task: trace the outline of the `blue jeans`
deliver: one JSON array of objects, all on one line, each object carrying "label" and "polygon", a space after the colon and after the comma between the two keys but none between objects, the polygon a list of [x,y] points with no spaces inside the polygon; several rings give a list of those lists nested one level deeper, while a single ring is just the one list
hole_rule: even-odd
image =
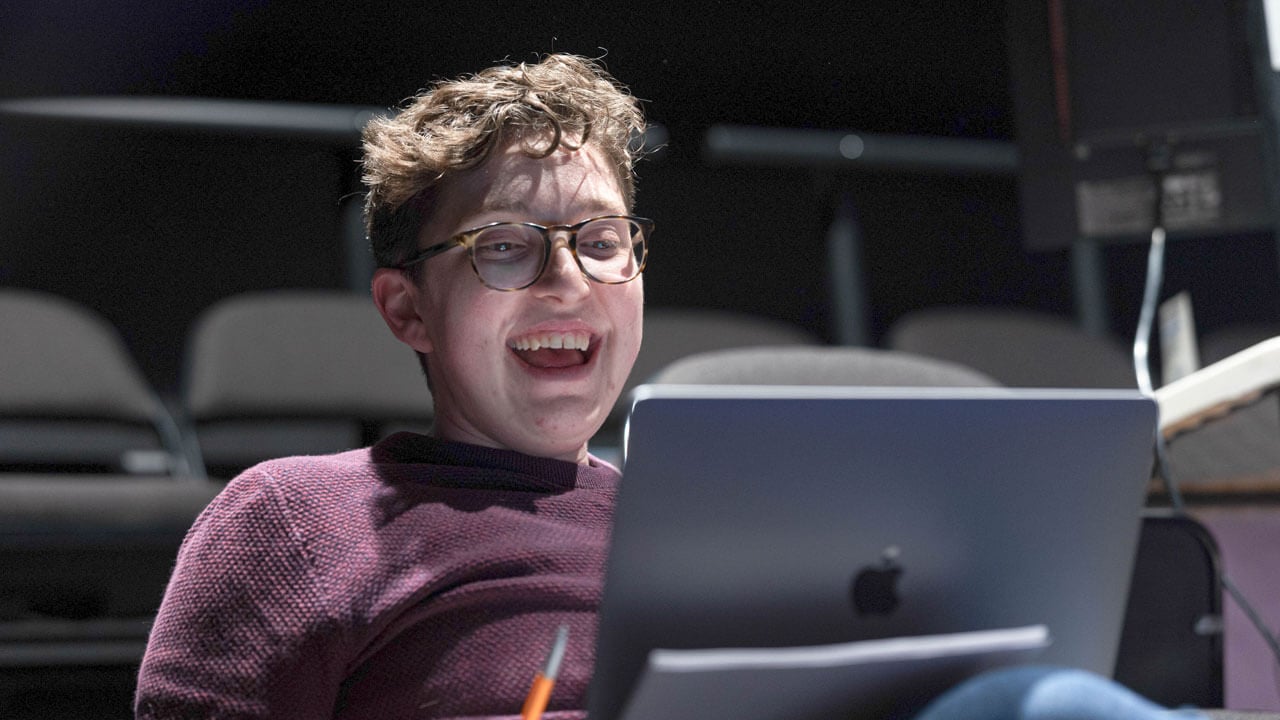
[{"label": "blue jeans", "polygon": [[1023,666],[989,672],[965,682],[936,699],[915,720],[1121,720],[1185,720],[1204,719],[1204,714],[1192,710],[1171,710],[1160,707],[1115,682],[1081,670],[1031,666]]}]

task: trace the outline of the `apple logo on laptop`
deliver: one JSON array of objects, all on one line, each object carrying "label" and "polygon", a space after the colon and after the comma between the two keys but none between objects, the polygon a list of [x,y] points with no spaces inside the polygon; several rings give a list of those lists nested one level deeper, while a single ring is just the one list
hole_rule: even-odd
[{"label": "apple logo on laptop", "polygon": [[892,613],[899,604],[897,585],[903,570],[897,561],[900,551],[897,546],[888,546],[883,552],[879,564],[863,567],[854,577],[851,594],[855,609],[859,615],[886,615]]}]

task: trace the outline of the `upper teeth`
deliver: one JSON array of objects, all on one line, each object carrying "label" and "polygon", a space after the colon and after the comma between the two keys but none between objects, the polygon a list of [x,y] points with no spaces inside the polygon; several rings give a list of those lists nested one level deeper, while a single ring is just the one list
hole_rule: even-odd
[{"label": "upper teeth", "polygon": [[583,333],[547,333],[536,336],[523,337],[510,342],[509,345],[515,349],[524,351],[529,350],[536,350],[544,348],[556,349],[587,350],[590,335]]}]

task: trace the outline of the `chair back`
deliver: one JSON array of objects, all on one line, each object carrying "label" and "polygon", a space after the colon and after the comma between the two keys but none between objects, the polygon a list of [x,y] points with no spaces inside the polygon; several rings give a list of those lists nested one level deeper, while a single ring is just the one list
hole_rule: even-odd
[{"label": "chair back", "polygon": [[849,346],[823,346],[819,347],[770,347],[740,348],[701,353],[678,360],[655,375],[650,382],[670,384],[815,385],[925,387],[929,386],[978,387],[999,386],[998,382],[982,373],[951,362],[899,351]]},{"label": "chair back", "polygon": [[1241,322],[1228,325],[1206,334],[1202,339],[1200,345],[1200,359],[1202,365],[1207,366],[1274,337],[1280,336],[1280,323],[1272,322]]},{"label": "chair back", "polygon": [[821,345],[821,340],[796,325],[772,318],[733,311],[696,308],[657,307],[645,309],[644,339],[633,369],[615,406],[612,419],[620,422],[630,407],[629,394],[634,387],[645,382],[657,372],[680,358],[707,351],[737,347],[799,345]]},{"label": "chair back", "polygon": [[229,297],[210,307],[197,319],[188,340],[183,402],[211,475],[230,476],[259,461],[280,456],[334,452],[367,444],[399,427],[427,428],[433,417],[431,397],[414,352],[392,336],[369,297],[348,291],[293,290],[249,293]]},{"label": "chair back", "polygon": [[160,604],[180,545],[192,523],[223,485],[206,481],[175,482],[172,478],[107,475],[7,474],[0,481],[0,594],[0,715],[7,718],[85,718],[130,717],[138,670],[154,616]]},{"label": "chair back", "polygon": [[1128,388],[1137,386],[1131,357],[1117,340],[1092,335],[1068,319],[1048,314],[1012,308],[940,307],[913,312],[903,316],[890,327],[885,345],[890,348],[948,360],[979,370],[1008,387]]},{"label": "chair back", "polygon": [[0,334],[5,340],[0,350],[0,469],[24,472],[148,472],[190,475],[193,471],[175,420],[139,370],[115,327],[89,308],[53,294],[22,289],[0,288]]}]

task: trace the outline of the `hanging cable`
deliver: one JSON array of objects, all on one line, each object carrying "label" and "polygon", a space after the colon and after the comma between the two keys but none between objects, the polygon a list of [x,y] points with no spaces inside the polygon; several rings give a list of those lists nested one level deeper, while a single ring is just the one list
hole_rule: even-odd
[{"label": "hanging cable", "polygon": [[[1150,365],[1149,343],[1162,285],[1166,235],[1163,225],[1163,174],[1168,168],[1168,147],[1158,146],[1148,150],[1148,168],[1151,173],[1155,190],[1153,201],[1153,224],[1141,307],[1133,345],[1134,370],[1140,392],[1151,399],[1155,397]],[[1280,642],[1245,595],[1222,570],[1219,575],[1221,584],[1266,643],[1280,670]],[[1157,426],[1154,440],[1157,471],[1169,497],[1171,509],[1178,516],[1187,516],[1179,486],[1169,468],[1167,448],[1163,434]]]}]

